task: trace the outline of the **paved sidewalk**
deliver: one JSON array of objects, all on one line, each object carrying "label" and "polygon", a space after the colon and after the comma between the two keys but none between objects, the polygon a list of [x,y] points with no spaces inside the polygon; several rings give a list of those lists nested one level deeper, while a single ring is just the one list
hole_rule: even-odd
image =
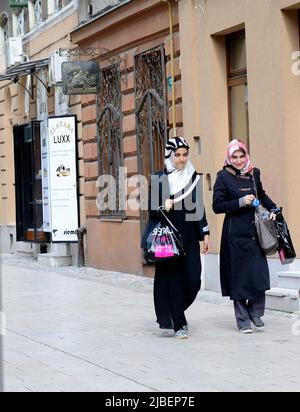
[{"label": "paved sidewalk", "polygon": [[295,321],[291,315],[268,311],[265,319],[268,326],[265,332],[247,336],[241,335],[236,331],[231,303],[214,293],[202,292],[187,314],[191,330],[189,339],[185,341],[161,337],[155,322],[152,294],[152,279],[102,271],[89,268],[64,268],[50,269],[42,267],[30,258],[2,255],[1,261],[4,295],[4,309],[7,320],[7,333],[4,339],[4,366],[6,391],[64,391],[81,392],[90,391],[128,391],[139,392],[168,391],[300,391],[300,337],[291,331]]}]

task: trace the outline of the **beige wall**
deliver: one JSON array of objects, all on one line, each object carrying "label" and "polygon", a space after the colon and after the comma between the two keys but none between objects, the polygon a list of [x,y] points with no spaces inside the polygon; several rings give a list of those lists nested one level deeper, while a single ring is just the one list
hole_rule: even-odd
[{"label": "beige wall", "polygon": [[[299,2],[274,0],[213,0],[196,2],[203,5],[203,9],[195,9],[195,0],[180,0],[179,6],[182,54],[181,61],[183,92],[185,134],[192,141],[193,136],[201,135],[203,151],[201,155],[195,155],[194,160],[200,170],[206,174],[211,174],[213,183],[217,173],[222,167],[229,138],[226,61],[224,35],[245,27],[246,33],[249,98],[250,138],[252,160],[261,171],[265,189],[278,205],[283,206],[299,254],[300,251],[300,231],[298,214],[300,198],[300,175],[297,170],[300,152],[300,118],[299,114],[300,92],[300,77],[292,74],[292,53],[299,49],[299,28],[296,10],[282,11],[285,7],[300,6]],[[211,210],[212,193],[206,186],[206,202],[210,224],[212,228],[213,250],[218,253],[223,218],[215,216]]]},{"label": "beige wall", "polygon": [[[10,84],[7,82],[0,82],[0,164],[1,168],[0,223],[3,227],[15,224],[15,200],[14,177],[13,136],[13,126],[23,124],[29,123],[36,118],[36,104],[35,100],[30,100],[30,116],[24,115],[24,91],[20,86]],[[49,55],[60,48],[72,48],[74,46],[69,39],[69,34],[78,24],[78,12],[73,9],[67,14],[55,21],[43,23],[43,27],[37,29],[33,32],[26,35],[23,48],[28,56],[30,60],[34,60],[49,57]],[[79,114],[79,139],[82,135],[81,118],[81,96],[75,96],[70,99],[70,111],[75,114]],[[49,115],[54,115],[54,89],[52,87],[48,98],[48,107]],[[85,221],[84,207],[81,210],[81,220]],[[79,153],[82,153],[82,143],[79,142]]]}]

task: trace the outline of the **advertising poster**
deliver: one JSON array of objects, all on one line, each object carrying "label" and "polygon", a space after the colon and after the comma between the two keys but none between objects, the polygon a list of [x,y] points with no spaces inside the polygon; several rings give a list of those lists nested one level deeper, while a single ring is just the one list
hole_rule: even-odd
[{"label": "advertising poster", "polygon": [[49,159],[48,146],[49,148],[48,140],[49,138],[47,126],[47,121],[45,120],[41,122],[41,145],[42,167],[42,180],[43,212],[43,228],[44,232],[51,232],[51,221],[50,217],[51,207],[51,203],[49,187]]},{"label": "advertising poster", "polygon": [[49,169],[50,173],[49,178],[50,183],[51,213],[52,242],[78,242],[76,231],[79,225],[78,210],[77,178],[76,143],[76,129],[77,125],[75,116],[67,116],[65,117],[59,117],[49,118],[48,130],[49,134]]}]

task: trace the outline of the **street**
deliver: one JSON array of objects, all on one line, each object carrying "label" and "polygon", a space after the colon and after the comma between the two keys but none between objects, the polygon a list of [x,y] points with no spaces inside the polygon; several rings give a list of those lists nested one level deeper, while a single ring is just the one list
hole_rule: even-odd
[{"label": "street", "polygon": [[186,340],[161,337],[155,322],[152,292],[152,279],[130,275],[105,272],[90,268],[48,268],[40,266],[33,258],[4,254],[1,263],[3,282],[3,304],[7,328],[4,338],[4,377],[5,391],[12,392],[171,392],[291,391],[300,392],[300,337],[291,331],[296,318],[288,314],[268,311],[265,317],[267,327],[265,332],[246,336],[237,333],[231,303],[214,293],[202,292],[187,313],[190,329],[190,337]]}]

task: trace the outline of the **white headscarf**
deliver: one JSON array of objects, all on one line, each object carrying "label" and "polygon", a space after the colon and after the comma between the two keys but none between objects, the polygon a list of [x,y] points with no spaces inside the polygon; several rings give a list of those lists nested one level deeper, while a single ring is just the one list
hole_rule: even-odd
[{"label": "white headscarf", "polygon": [[175,158],[174,160],[176,150],[183,148],[190,149],[188,143],[184,138],[180,137],[175,137],[168,140],[165,151],[165,165],[168,173],[168,177],[170,192],[171,196],[175,194],[182,191],[190,182],[196,170],[190,161],[187,162],[184,169],[180,170],[175,167]]}]

